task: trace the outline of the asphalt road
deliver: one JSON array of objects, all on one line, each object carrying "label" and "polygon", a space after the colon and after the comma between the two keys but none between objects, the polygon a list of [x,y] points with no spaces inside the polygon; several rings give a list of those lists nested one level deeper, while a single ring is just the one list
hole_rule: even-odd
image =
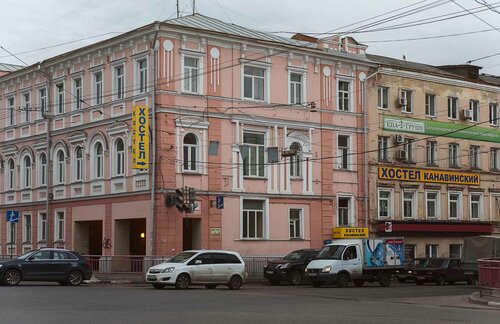
[{"label": "asphalt road", "polygon": [[403,284],[395,283],[386,289],[374,284],[359,288],[351,286],[346,288],[327,287],[315,288],[308,286],[293,287],[285,286],[270,286],[263,284],[246,284],[238,291],[231,291],[224,287],[209,291],[203,287],[195,287],[182,291],[171,288],[156,290],[148,285],[84,285],[80,287],[65,287],[49,283],[22,283],[17,287],[0,286],[0,324],[57,323],[252,323],[449,323],[500,323],[500,309],[470,304],[466,298],[478,287],[463,285],[446,286]]}]

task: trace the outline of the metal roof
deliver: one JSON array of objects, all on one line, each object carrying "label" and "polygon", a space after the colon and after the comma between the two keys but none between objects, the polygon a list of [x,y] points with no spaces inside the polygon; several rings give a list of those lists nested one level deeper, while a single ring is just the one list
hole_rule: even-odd
[{"label": "metal roof", "polygon": [[13,72],[22,68],[24,67],[22,66],[17,65],[2,63],[0,61],[0,71],[2,71]]},{"label": "metal roof", "polygon": [[165,21],[165,23],[175,25],[222,33],[249,38],[274,42],[297,46],[305,47],[316,48],[316,44],[314,43],[300,41],[276,35],[255,30],[230,23],[226,23],[222,21],[196,13],[194,15],[186,16]]}]

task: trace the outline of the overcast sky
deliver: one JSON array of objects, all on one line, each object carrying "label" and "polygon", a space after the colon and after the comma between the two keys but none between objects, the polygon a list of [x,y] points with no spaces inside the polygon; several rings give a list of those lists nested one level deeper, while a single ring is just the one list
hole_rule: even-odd
[{"label": "overcast sky", "polygon": [[[361,33],[349,34],[359,41],[369,45],[368,52],[398,58],[405,55],[407,60],[436,65],[457,64],[499,53],[495,56],[472,62],[483,67],[482,72],[500,75],[500,2],[491,0],[276,0],[196,0],[196,12],[231,23],[267,32],[288,32],[280,35],[289,37],[295,32],[310,33],[351,32],[365,24],[385,21],[373,27],[364,26]],[[150,23],[156,20],[166,20],[176,17],[176,0],[0,0],[0,45],[27,63],[31,64],[76,48],[93,43]],[[462,14],[466,16],[405,28],[367,32],[368,29],[379,29],[402,24],[426,22],[428,18],[439,16],[446,19],[451,13]],[[192,0],[178,0],[183,15],[192,14]],[[0,62],[16,64],[22,63],[0,48]],[[429,37],[476,32],[466,35],[410,41],[394,41],[403,39]],[[54,46],[68,41],[73,43],[62,46]],[[419,13],[404,13],[410,10],[419,10]],[[359,23],[374,16],[378,18]],[[38,50],[45,47],[51,48]]]}]

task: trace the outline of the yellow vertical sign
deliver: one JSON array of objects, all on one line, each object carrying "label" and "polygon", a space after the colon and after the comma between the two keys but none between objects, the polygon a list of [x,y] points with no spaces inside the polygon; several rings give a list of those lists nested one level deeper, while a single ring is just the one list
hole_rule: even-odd
[{"label": "yellow vertical sign", "polygon": [[132,168],[137,169],[144,170],[148,169],[149,161],[149,149],[148,112],[148,106],[133,106],[132,109]]}]

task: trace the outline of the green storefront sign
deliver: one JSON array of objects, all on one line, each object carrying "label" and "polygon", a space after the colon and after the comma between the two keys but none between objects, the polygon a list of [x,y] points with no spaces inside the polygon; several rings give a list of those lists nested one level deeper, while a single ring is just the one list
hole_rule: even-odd
[{"label": "green storefront sign", "polygon": [[382,117],[383,129],[390,131],[410,133],[438,136],[462,139],[500,143],[500,130],[495,128],[495,129],[476,126],[472,126],[460,124],[456,124],[429,120],[424,120],[408,118],[403,118],[395,116],[383,115]]}]

